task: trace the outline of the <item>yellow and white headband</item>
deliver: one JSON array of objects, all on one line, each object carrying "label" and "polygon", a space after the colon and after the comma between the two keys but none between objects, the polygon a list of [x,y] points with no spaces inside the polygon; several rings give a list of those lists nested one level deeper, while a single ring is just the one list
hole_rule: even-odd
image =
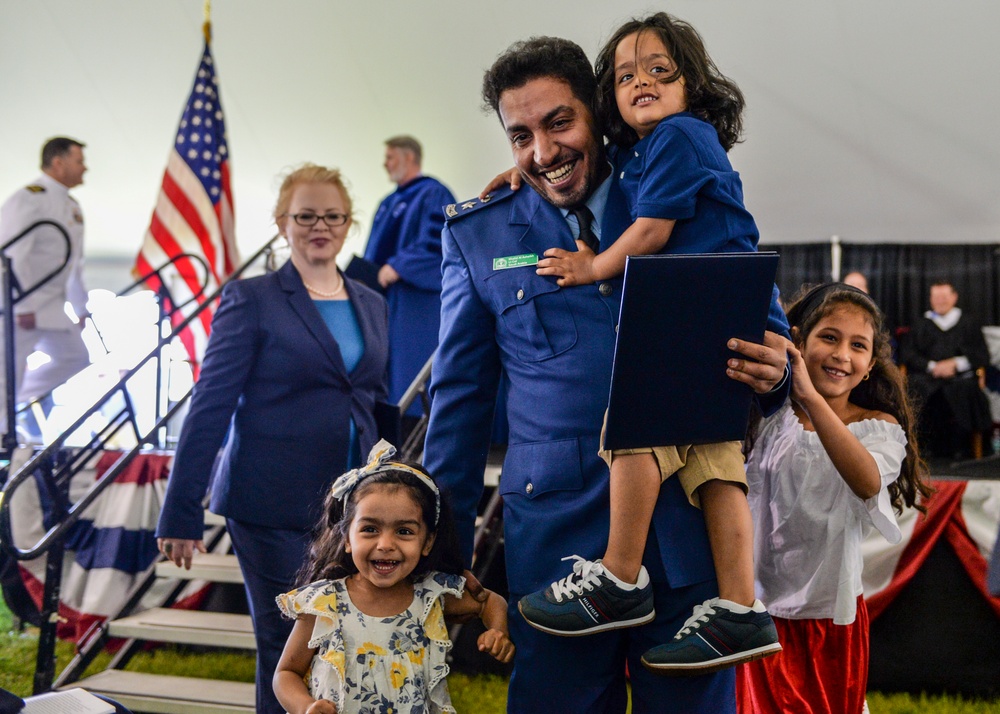
[{"label": "yellow and white headband", "polygon": [[331,486],[331,493],[334,498],[345,502],[355,488],[363,479],[376,474],[394,471],[401,471],[411,474],[417,478],[434,493],[436,508],[434,526],[437,526],[440,516],[440,493],[436,484],[424,473],[406,464],[390,460],[396,453],[396,448],[383,438],[371,450],[367,464],[361,467],[347,472],[340,476]]}]

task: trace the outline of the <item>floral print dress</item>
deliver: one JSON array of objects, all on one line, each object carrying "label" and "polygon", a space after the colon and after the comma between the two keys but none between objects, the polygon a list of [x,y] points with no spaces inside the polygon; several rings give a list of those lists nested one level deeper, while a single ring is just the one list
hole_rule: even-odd
[{"label": "floral print dress", "polygon": [[282,611],[294,619],[302,614],[316,615],[316,620],[308,646],[317,650],[305,679],[312,697],[333,701],[339,714],[431,714],[454,712],[445,680],[449,670],[445,657],[451,646],[445,625],[441,596],[447,593],[461,598],[464,586],[464,577],[432,571],[414,583],[414,598],[409,607],[400,614],[387,617],[372,617],[359,611],[350,600],[345,579],[319,581],[279,596],[277,602]]}]

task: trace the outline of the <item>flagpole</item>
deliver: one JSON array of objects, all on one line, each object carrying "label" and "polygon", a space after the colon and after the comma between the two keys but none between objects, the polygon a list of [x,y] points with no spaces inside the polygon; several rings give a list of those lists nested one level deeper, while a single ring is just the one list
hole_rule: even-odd
[{"label": "flagpole", "polygon": [[204,5],[204,18],[203,31],[206,43],[206,44],[210,44],[211,40],[211,0],[205,0]]}]

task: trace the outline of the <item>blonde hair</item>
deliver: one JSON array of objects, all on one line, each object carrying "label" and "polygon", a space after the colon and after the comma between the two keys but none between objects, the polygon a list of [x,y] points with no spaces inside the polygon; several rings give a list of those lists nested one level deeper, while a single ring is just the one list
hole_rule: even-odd
[{"label": "blonde hair", "polygon": [[287,174],[283,180],[279,192],[273,215],[276,224],[281,228],[280,220],[287,214],[295,188],[304,184],[328,184],[338,188],[344,200],[346,210],[353,222],[353,201],[343,179],[341,172],[337,169],[325,167],[310,163],[304,163]]}]

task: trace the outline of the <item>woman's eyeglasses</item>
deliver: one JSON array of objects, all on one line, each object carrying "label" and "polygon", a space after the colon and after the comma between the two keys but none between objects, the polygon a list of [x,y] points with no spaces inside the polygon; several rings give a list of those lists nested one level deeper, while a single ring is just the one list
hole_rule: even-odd
[{"label": "woman's eyeglasses", "polygon": [[314,226],[321,218],[328,227],[335,227],[345,225],[349,219],[349,215],[343,213],[331,212],[322,215],[312,212],[303,212],[296,214],[285,214],[293,219],[299,226],[309,227]]}]

